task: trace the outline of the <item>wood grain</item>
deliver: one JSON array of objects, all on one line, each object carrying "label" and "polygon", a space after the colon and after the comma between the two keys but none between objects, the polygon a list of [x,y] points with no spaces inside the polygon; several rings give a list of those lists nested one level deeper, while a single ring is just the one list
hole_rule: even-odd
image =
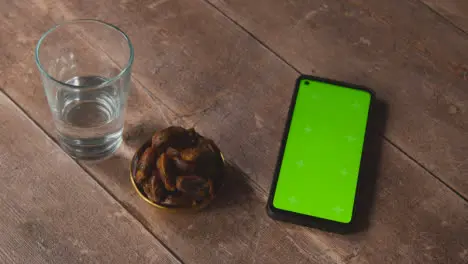
[{"label": "wood grain", "polygon": [[440,13],[441,15],[445,17],[457,26],[466,33],[468,33],[468,1],[462,0],[421,0],[436,12]]},{"label": "wood grain", "polygon": [[0,210],[2,214],[0,225],[2,232],[0,239],[0,263],[106,263],[111,261],[117,263],[179,263],[150,233],[110,196],[88,175],[13,104],[4,94],[0,93],[0,176],[2,183],[0,187]]},{"label": "wood grain", "polygon": [[[379,175],[375,188],[376,198],[370,192],[365,199],[374,199],[374,210],[370,210],[371,216],[370,220],[360,219],[369,222],[363,232],[349,235],[336,235],[274,222],[266,216],[265,209],[266,193],[248,180],[238,168],[231,168],[228,181],[217,201],[207,210],[194,215],[178,214],[170,214],[156,210],[143,202],[135,195],[128,180],[128,159],[124,158],[126,151],[120,149],[117,156],[103,163],[89,167],[90,171],[126,204],[127,208],[145,222],[155,234],[176,251],[186,263],[216,263],[221,260],[228,263],[465,263],[468,259],[465,253],[468,246],[468,205],[462,199],[433,179],[413,162],[403,157],[400,152],[389,144],[383,144],[380,168],[364,181],[373,181],[372,176]],[[371,206],[371,201],[365,201],[364,206]]]},{"label": "wood grain", "polygon": [[[267,189],[270,183],[277,150],[296,72],[209,6],[199,1],[172,0],[164,2],[150,10],[143,8],[156,3],[152,1],[126,2],[113,6],[110,1],[32,2],[16,1],[17,9],[7,7],[19,13],[0,33],[0,38],[18,38],[14,28],[25,28],[37,35],[48,27],[50,16],[55,20],[84,16],[94,16],[120,25],[131,37],[136,48],[135,85],[130,98],[126,124],[125,143],[114,157],[97,164],[82,163],[121,203],[186,263],[339,263],[463,263],[467,261],[468,233],[466,222],[468,215],[466,203],[388,143],[374,153],[375,157],[382,155],[371,176],[380,175],[375,186],[377,195],[373,200],[370,189],[367,203],[369,208],[375,198],[375,210],[370,210],[371,216],[365,232],[344,236],[277,223],[267,217],[264,209]],[[154,130],[172,123],[195,126],[204,134],[215,139],[231,163],[239,165],[232,167],[226,189],[209,210],[193,215],[168,214],[154,209],[139,198],[132,188],[128,178],[128,166],[133,152]],[[0,66],[9,65],[0,79],[0,85],[35,120],[49,133],[53,134],[53,126],[32,61],[23,55],[33,48],[35,40],[31,39],[12,49],[2,51],[7,59],[0,59]],[[31,7],[41,7],[44,11],[34,18],[27,15]]]},{"label": "wood grain", "polygon": [[389,119],[385,136],[392,142],[438,177],[467,198],[468,194],[468,162],[467,158],[468,148],[468,96],[467,84],[468,36],[461,33],[450,24],[418,1],[408,0],[385,0],[381,1],[361,0],[337,0],[324,2],[316,0],[294,0],[288,1],[208,0],[220,10],[258,38],[301,72],[318,75],[367,86],[375,90],[378,96],[389,104]]}]

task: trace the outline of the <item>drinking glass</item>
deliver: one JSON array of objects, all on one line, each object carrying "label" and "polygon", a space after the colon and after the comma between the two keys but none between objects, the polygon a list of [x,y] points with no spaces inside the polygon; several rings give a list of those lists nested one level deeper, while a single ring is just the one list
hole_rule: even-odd
[{"label": "drinking glass", "polygon": [[127,35],[115,26],[101,21],[85,19],[69,21],[55,26],[46,32],[40,39],[37,45],[35,53],[36,63],[39,69],[47,100],[51,110],[61,147],[71,156],[78,159],[102,159],[114,153],[122,142],[125,109],[130,87],[130,77],[134,54],[132,45]]}]

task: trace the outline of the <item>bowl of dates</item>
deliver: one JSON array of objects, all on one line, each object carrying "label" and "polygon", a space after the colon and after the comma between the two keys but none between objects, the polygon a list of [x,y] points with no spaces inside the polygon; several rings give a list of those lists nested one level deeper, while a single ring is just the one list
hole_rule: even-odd
[{"label": "bowl of dates", "polygon": [[152,205],[158,208],[176,211],[197,210],[204,208],[213,200],[222,184],[224,173],[224,158],[218,147],[213,141],[198,134],[193,128],[187,129],[177,126],[171,126],[154,133],[151,139],[144,143],[136,152],[131,163],[131,181],[140,197]]}]

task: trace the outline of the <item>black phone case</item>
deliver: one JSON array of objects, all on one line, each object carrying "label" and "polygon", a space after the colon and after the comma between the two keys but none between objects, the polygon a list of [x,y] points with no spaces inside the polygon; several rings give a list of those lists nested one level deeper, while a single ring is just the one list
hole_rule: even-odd
[{"label": "black phone case", "polygon": [[[371,96],[368,118],[366,126],[366,130],[364,138],[363,153],[361,160],[361,165],[366,159],[366,151],[369,140],[368,139],[369,135],[368,130],[373,110],[373,106],[375,99],[375,94],[371,89],[361,86],[308,75],[302,75],[297,78],[293,95],[291,101],[287,119],[283,134],[282,140],[273,179],[271,186],[267,203],[267,213],[272,219],[310,227],[320,229],[326,231],[340,233],[348,233],[356,231],[354,220],[356,211],[356,205],[354,206],[352,219],[350,223],[346,224],[311,216],[299,214],[292,212],[279,209],[273,206],[273,199],[275,192],[282,161],[291,123],[293,113],[300,84],[301,81],[308,80],[327,83],[368,92]],[[357,182],[356,193],[356,202],[362,184],[360,175],[363,167],[361,166]]]}]

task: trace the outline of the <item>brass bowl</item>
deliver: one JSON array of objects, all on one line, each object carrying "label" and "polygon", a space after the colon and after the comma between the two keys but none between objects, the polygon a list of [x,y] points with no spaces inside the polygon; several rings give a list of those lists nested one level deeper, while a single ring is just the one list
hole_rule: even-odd
[{"label": "brass bowl", "polygon": [[[130,179],[134,188],[139,196],[145,201],[156,208],[161,209],[168,211],[175,212],[195,212],[200,210],[206,207],[210,204],[213,199],[206,200],[201,203],[191,207],[169,206],[170,205],[159,204],[152,201],[146,197],[142,189],[137,185],[135,181],[135,177],[137,170],[137,166],[139,159],[143,153],[147,148],[151,146],[151,139],[150,139],[142,145],[135,153],[131,161],[130,170]],[[221,178],[221,183],[215,191],[215,195],[223,185]],[[223,163],[225,167],[225,160],[223,155],[220,151],[221,158]]]}]

